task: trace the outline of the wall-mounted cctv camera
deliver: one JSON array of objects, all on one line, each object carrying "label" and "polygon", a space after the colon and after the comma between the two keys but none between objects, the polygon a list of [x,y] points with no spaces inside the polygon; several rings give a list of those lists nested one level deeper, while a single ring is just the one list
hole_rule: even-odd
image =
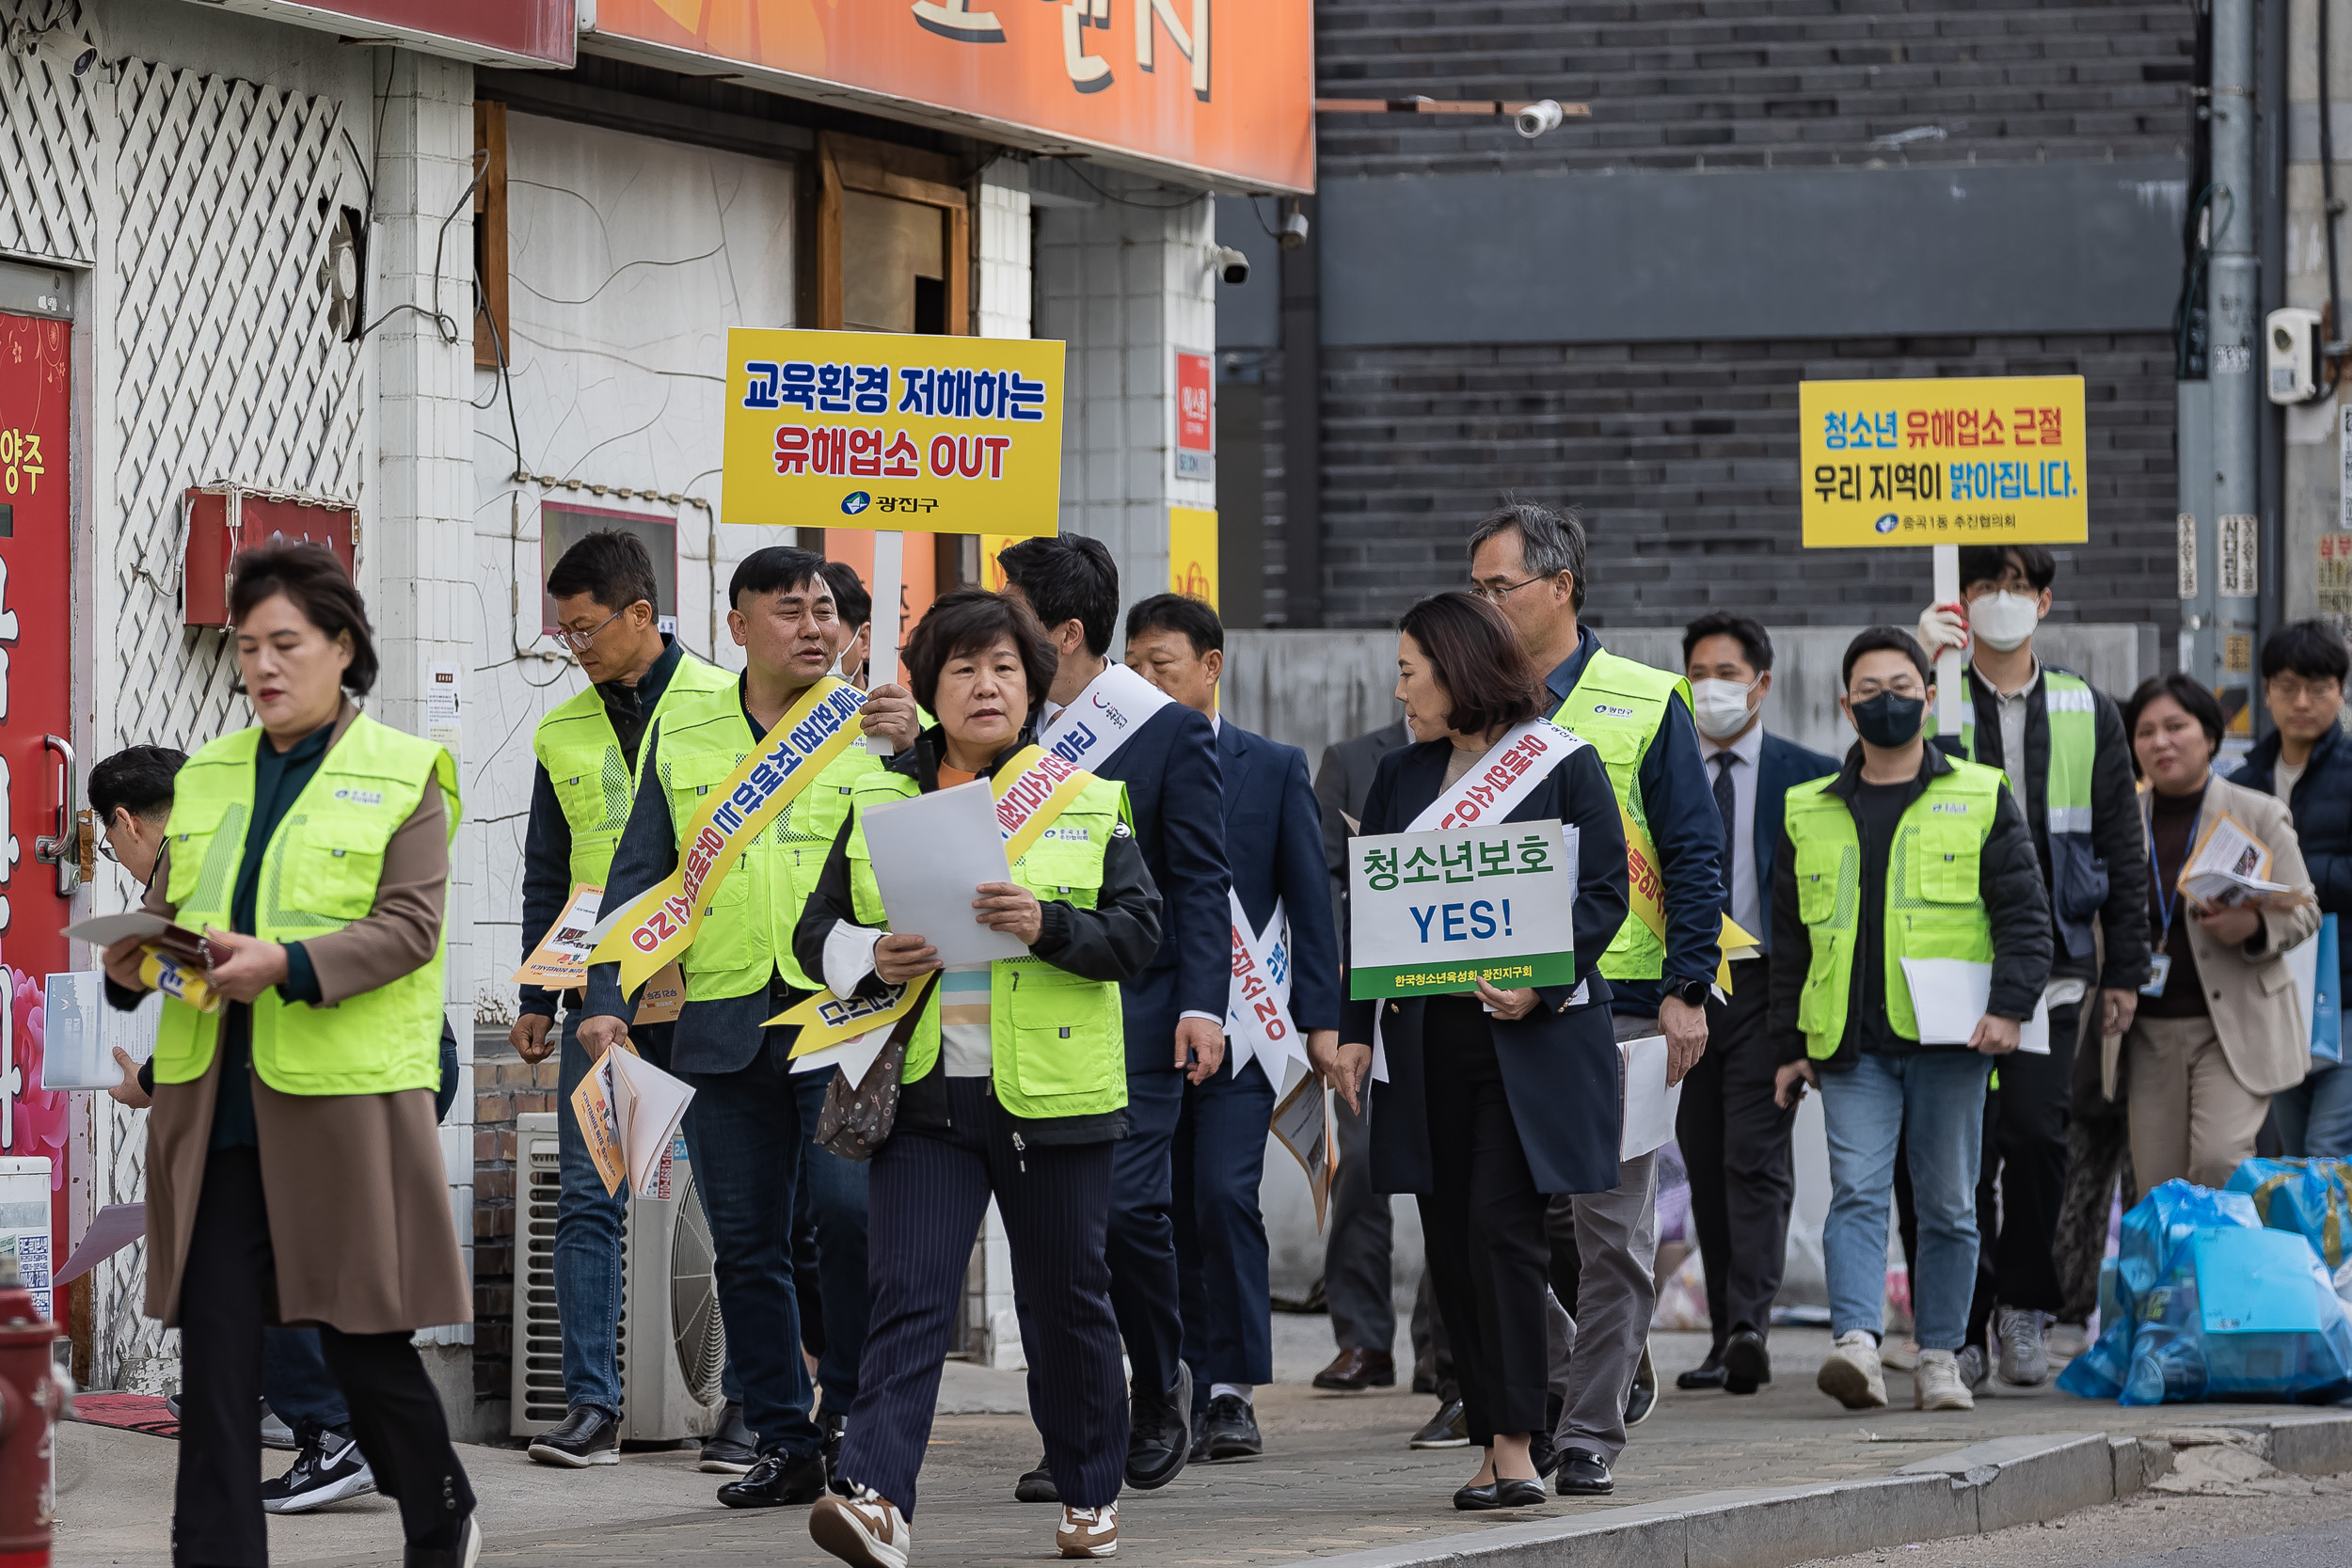
[{"label": "wall-mounted cctv camera", "polygon": [[1213,253],[1213,263],[1223,282],[1230,285],[1241,285],[1248,280],[1250,270],[1249,259],[1243,251],[1231,246],[1217,246]]},{"label": "wall-mounted cctv camera", "polygon": [[1527,104],[1518,110],[1515,118],[1515,126],[1519,135],[1532,140],[1559,126],[1563,119],[1563,108],[1557,101],[1547,99]]},{"label": "wall-mounted cctv camera", "polygon": [[75,78],[85,77],[96,65],[100,56],[96,45],[75,37],[57,24],[37,30],[21,21],[10,25],[8,32],[8,47],[25,57],[45,56],[57,69]]},{"label": "wall-mounted cctv camera", "polygon": [[1278,244],[1284,249],[1296,249],[1306,243],[1310,230],[1310,221],[1294,199],[1284,202],[1284,212],[1277,231]]},{"label": "wall-mounted cctv camera", "polygon": [[2286,307],[2268,312],[2265,330],[2267,396],[2274,404],[2292,405],[2314,401],[2326,390],[2321,382],[2321,312],[2307,308]]}]

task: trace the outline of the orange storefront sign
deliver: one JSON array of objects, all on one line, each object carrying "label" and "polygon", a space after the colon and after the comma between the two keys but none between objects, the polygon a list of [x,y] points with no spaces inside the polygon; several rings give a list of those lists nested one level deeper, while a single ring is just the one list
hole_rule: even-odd
[{"label": "orange storefront sign", "polygon": [[1041,150],[1101,151],[1119,162],[1184,170],[1234,189],[1304,192],[1313,188],[1311,0],[596,0],[594,42],[602,50],[706,74],[713,58],[739,67],[746,82],[819,100],[866,105]]}]

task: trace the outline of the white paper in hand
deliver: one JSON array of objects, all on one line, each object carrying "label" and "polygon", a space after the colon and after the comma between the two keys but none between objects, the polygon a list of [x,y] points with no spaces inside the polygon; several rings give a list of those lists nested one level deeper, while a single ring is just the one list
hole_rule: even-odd
[{"label": "white paper in hand", "polygon": [[1621,1041],[1624,1094],[1620,1159],[1625,1162],[1652,1152],[1674,1137],[1682,1085],[1668,1085],[1669,1048],[1663,1034]]},{"label": "white paper in hand", "polygon": [[979,924],[972,906],[980,884],[1011,880],[991,786],[984,780],[869,808],[865,813],[866,835],[890,930],[899,934],[920,934],[935,947],[943,968],[1025,957],[1028,949],[1015,938]]},{"label": "white paper in hand", "polygon": [[[1958,959],[1905,958],[1902,962],[1922,1044],[1966,1045],[1988,1008],[1992,965]],[[2022,1053],[2043,1054],[2050,1053],[2047,997],[2038,1000],[2034,1014],[2020,1025]]]},{"label": "white paper in hand", "polygon": [[135,1010],[124,1011],[114,1008],[105,1001],[103,971],[86,970],[48,975],[44,984],[46,1027],[40,1084],[44,1090],[107,1089],[121,1084],[123,1072],[112,1053],[120,1046],[136,1063],[151,1057],[164,1000],[160,992],[149,992]]},{"label": "white paper in hand", "polygon": [[631,1052],[607,1051],[615,1117],[626,1159],[628,1183],[637,1197],[661,1196],[662,1166],[695,1089]]}]

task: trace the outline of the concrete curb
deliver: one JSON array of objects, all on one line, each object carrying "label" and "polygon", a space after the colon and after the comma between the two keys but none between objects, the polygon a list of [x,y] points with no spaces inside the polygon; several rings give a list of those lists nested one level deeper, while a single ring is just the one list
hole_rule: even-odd
[{"label": "concrete curb", "polygon": [[[1889,1477],[1801,1487],[1714,1492],[1522,1525],[1502,1526],[1406,1545],[1315,1560],[1321,1568],[1772,1568],[1879,1547],[1976,1534],[2042,1521],[2137,1495],[2171,1469],[2171,1445],[2091,1432],[2003,1437],[1906,1465]],[[2352,1416],[2311,1411],[2261,1420],[2191,1423],[2257,1433],[2278,1470],[2310,1476],[2352,1470]]]}]

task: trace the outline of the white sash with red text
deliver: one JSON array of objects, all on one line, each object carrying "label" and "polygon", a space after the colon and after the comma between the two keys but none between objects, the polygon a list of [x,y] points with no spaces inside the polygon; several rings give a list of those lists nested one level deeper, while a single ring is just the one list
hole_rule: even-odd
[{"label": "white sash with red text", "polygon": [[1038,732],[1038,743],[1071,765],[1099,774],[1108,760],[1146,721],[1174,700],[1125,665],[1109,663],[1087,688]]},{"label": "white sash with red text", "polygon": [[1307,1054],[1288,1009],[1293,982],[1285,908],[1279,899],[1263,930],[1253,933],[1238,895],[1229,890],[1232,965],[1226,1026],[1235,1078],[1254,1056],[1263,1062],[1263,1069],[1279,1095],[1283,1086],[1284,1058],[1293,1057],[1307,1066]]}]

